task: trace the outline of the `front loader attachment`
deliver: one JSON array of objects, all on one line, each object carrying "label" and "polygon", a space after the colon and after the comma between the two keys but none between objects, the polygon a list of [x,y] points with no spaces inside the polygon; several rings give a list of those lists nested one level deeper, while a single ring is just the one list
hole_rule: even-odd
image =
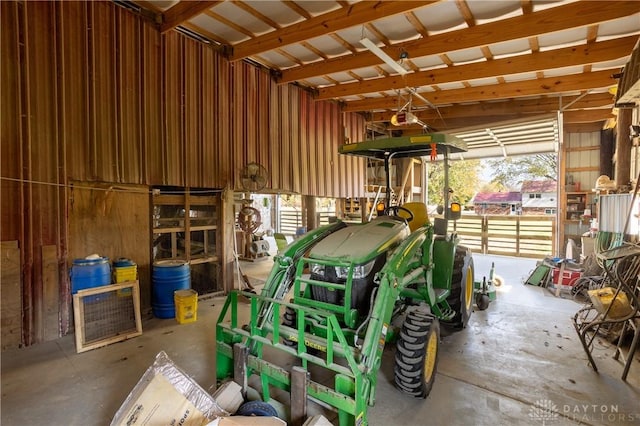
[{"label": "front loader attachment", "polygon": [[[293,395],[306,395],[311,399],[337,409],[341,425],[366,425],[367,396],[370,392],[371,384],[359,365],[361,356],[360,352],[349,344],[335,315],[310,308],[255,294],[242,292],[231,292],[219,317],[216,329],[217,337],[217,374],[219,379],[231,377],[246,390],[248,378],[253,374],[259,374],[263,399],[268,402],[271,398],[272,388],[282,389]],[[333,373],[334,384],[321,383],[312,379],[307,373],[311,363]],[[326,324],[326,337],[312,336],[305,333],[305,323],[309,317]],[[238,322],[239,297],[248,298],[251,319],[248,325],[242,327]],[[289,371],[266,358],[282,359],[284,354],[298,358],[302,369]],[[295,328],[280,325],[279,317],[287,307],[295,311],[297,319]],[[306,398],[292,398],[292,412],[306,412]],[[260,305],[271,305],[268,318],[258,317]],[[283,337],[291,338],[298,343],[293,347],[283,343]],[[296,371],[302,371],[305,379],[296,381]],[[295,407],[295,401],[304,406]],[[262,320],[262,325],[257,324]]]}]

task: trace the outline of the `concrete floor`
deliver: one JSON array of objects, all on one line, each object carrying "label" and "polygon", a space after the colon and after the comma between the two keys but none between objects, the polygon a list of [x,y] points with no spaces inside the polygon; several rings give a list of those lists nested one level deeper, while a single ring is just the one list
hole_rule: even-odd
[{"label": "concrete floor", "polygon": [[[620,380],[622,365],[610,358],[614,350],[603,342],[594,353],[601,373],[595,373],[586,363],[586,358],[569,318],[581,306],[568,298],[557,298],[545,289],[521,285],[535,265],[535,260],[475,255],[476,278],[488,275],[491,263],[495,261],[497,273],[506,281],[498,290],[498,299],[485,311],[474,313],[468,327],[462,331],[442,338],[437,378],[431,394],[426,400],[409,398],[393,387],[393,346],[386,349],[379,378],[376,403],[368,412],[371,425],[524,425],[535,424],[558,425],[584,424],[597,425],[640,425],[640,356],[636,355],[626,384]],[[1,360],[1,425],[106,425],[159,351],[164,350],[175,363],[211,393],[215,388],[215,321],[223,302],[222,298],[200,300],[197,323],[179,325],[174,320],[146,319],[142,336],[77,355],[72,336],[22,349],[3,352]],[[265,277],[270,267],[270,259],[243,264],[243,271],[256,281]],[[556,408],[558,416],[546,416],[533,408],[535,403]]]}]

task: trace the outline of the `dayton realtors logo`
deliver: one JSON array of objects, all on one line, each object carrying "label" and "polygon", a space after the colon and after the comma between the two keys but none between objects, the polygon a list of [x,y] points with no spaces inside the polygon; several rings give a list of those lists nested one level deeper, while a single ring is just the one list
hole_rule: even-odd
[{"label": "dayton realtors logo", "polygon": [[607,423],[632,423],[640,421],[640,413],[628,413],[622,412],[617,404],[577,404],[573,405],[567,404],[559,406],[550,400],[538,400],[530,407],[529,414],[530,418],[544,425],[549,425],[561,418],[568,419],[579,422],[593,422],[602,424]]},{"label": "dayton realtors logo", "polygon": [[549,400],[537,400],[530,408],[529,416],[534,420],[538,421],[542,423],[542,425],[546,425],[558,419],[559,415],[558,408],[556,404]]}]

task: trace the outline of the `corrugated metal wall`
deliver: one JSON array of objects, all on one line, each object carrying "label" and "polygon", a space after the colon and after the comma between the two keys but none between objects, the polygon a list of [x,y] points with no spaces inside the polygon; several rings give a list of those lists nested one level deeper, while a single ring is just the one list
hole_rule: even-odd
[{"label": "corrugated metal wall", "polygon": [[[337,146],[348,140],[357,142],[364,133],[364,119],[359,115],[342,113],[338,104],[315,102],[307,92],[295,86],[278,86],[267,72],[241,62],[231,64],[209,46],[172,32],[162,36],[154,25],[109,2],[4,2],[0,2],[2,65],[1,87],[2,169],[2,241],[18,241],[21,256],[24,326],[22,342],[26,344],[47,339],[44,323],[56,314],[63,331],[69,323],[68,242],[69,181],[217,188],[237,187],[238,170],[252,160],[266,166],[270,177],[267,189],[326,197],[348,197],[361,195],[364,188],[364,160],[337,155]],[[52,290],[60,297],[50,297],[52,268],[57,262],[57,279]]]}]

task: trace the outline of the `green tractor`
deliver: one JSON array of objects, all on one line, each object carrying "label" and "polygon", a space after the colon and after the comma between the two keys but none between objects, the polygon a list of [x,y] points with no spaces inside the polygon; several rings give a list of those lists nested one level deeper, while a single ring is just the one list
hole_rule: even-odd
[{"label": "green tractor", "polygon": [[[408,203],[402,206],[391,206],[388,192],[385,213],[366,223],[350,225],[340,221],[312,230],[296,240],[274,258],[274,265],[260,295],[244,292],[232,292],[228,297],[217,322],[217,376],[220,381],[231,377],[246,389],[249,376],[259,376],[262,398],[268,402],[274,390],[290,393],[291,417],[305,414],[307,399],[337,411],[340,425],[368,425],[367,406],[373,406],[381,359],[386,343],[396,341],[394,373],[395,385],[399,390],[415,397],[426,398],[433,387],[437,365],[441,325],[453,329],[463,329],[471,316],[474,293],[474,266],[470,250],[460,245],[456,233],[448,233],[448,221],[460,218],[460,204],[449,202],[448,179],[449,153],[467,151],[464,142],[450,135],[432,133],[414,136],[372,140],[340,146],[340,153],[384,160],[388,189],[391,185],[389,174],[391,159],[443,154],[445,167],[444,217],[429,221],[424,203]],[[250,323],[242,325],[238,322],[239,299],[250,305]],[[292,357],[297,366],[292,369],[281,365],[283,360]]]}]

